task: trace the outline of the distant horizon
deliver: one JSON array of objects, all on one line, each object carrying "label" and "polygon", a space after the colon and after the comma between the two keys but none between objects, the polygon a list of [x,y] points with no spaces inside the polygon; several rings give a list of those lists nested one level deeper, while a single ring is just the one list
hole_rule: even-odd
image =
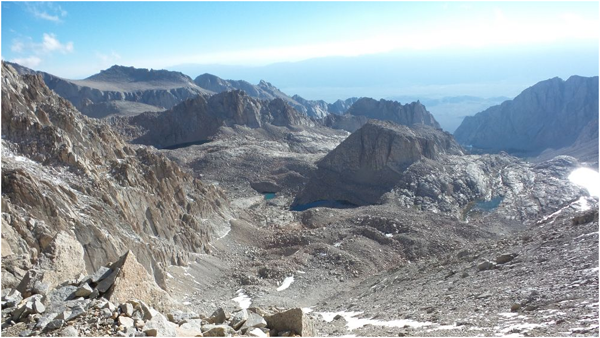
[{"label": "distant horizon", "polygon": [[289,95],[298,95],[309,100],[323,100],[330,103],[352,97],[370,97],[374,98],[409,97],[428,99],[465,96],[484,98],[513,97],[534,84],[555,77],[565,80],[572,75],[599,76],[600,23],[598,2],[233,2],[19,2],[3,1],[1,5],[1,59],[68,79],[84,79],[116,64],[139,68],[176,70],[193,78],[207,72],[224,79],[243,80],[256,85],[262,78]]}]

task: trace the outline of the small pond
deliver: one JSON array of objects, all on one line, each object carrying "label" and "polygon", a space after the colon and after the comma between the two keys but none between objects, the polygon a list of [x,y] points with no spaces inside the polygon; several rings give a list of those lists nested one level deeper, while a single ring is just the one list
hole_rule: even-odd
[{"label": "small pond", "polygon": [[262,193],[264,197],[265,200],[270,200],[275,198],[276,197],[276,193],[272,192],[265,192],[263,193]]},{"label": "small pond", "polygon": [[472,214],[482,214],[491,212],[495,210],[500,205],[504,198],[503,196],[499,196],[488,200],[477,200],[472,202],[468,204],[463,213],[463,220],[467,221]]}]

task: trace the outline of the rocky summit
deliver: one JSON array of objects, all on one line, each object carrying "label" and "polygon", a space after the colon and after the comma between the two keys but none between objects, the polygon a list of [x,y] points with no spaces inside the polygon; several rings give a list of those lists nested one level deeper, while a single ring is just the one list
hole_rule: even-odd
[{"label": "rocky summit", "polygon": [[558,106],[563,97],[558,88],[569,88],[565,107],[581,113],[580,130],[563,148],[547,150],[533,158],[503,151],[479,152],[462,147],[418,101],[405,105],[387,100],[351,99],[330,104],[294,96],[291,102],[266,81],[255,86],[206,74],[192,80],[181,73],[115,66],[71,87],[78,96],[95,87],[105,98],[93,104],[99,111],[107,112],[101,102],[124,103],[127,99],[105,99],[115,88],[122,93],[154,93],[170,100],[180,88],[205,88],[189,96],[177,96],[172,105],[128,115],[98,119],[83,115],[79,104],[61,96],[71,92],[51,91],[47,75],[2,63],[2,336],[598,336],[598,196],[592,184],[598,173],[589,169],[594,160],[591,140],[597,137],[597,119],[583,121],[591,91],[573,85],[582,79],[551,83],[545,95],[527,93],[530,103],[545,107],[553,100]]},{"label": "rocky summit", "polygon": [[[466,117],[454,134],[458,142],[473,148],[490,152],[505,151],[516,154],[531,156],[536,156],[547,149],[555,156],[559,154],[573,154],[584,160],[598,159],[598,138],[597,134],[598,116],[598,77],[589,77],[573,76],[565,81],[559,78],[555,78],[540,82],[525,90],[512,100],[505,101],[500,105],[491,107],[473,116]],[[584,150],[577,146],[569,150],[576,143],[580,146],[584,143],[588,143]]]}]

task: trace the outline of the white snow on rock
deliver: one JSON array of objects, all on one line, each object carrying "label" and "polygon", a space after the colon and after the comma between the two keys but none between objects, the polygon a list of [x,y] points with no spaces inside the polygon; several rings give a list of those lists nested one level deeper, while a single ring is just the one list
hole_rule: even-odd
[{"label": "white snow on rock", "polygon": [[294,281],[294,277],[292,276],[288,276],[290,277],[286,277],[281,284],[277,289],[277,291],[282,291],[288,288]]},{"label": "white snow on rock", "polygon": [[416,328],[421,327],[435,325],[431,322],[420,322],[408,319],[403,319],[387,321],[378,320],[367,318],[358,318],[356,317],[364,312],[351,312],[341,311],[339,312],[317,312],[316,314],[320,314],[325,322],[330,322],[338,315],[342,316],[347,322],[347,329],[351,331],[366,325],[370,325],[388,327],[403,327],[408,326]]},{"label": "white snow on rock", "polygon": [[571,182],[579,186],[586,188],[591,196],[600,197],[600,174],[592,169],[586,168],[578,168],[571,173],[568,178]]},{"label": "white snow on rock", "polygon": [[237,294],[238,296],[232,299],[233,301],[237,302],[240,308],[243,309],[247,309],[250,307],[251,303],[252,302],[250,297],[246,295],[243,289],[238,289]]}]

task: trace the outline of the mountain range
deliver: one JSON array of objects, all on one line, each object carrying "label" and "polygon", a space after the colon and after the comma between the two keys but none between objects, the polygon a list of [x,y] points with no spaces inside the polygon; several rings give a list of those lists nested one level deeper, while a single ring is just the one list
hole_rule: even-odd
[{"label": "mountain range", "polygon": [[[546,150],[533,161],[508,154],[501,143],[491,154],[461,146],[455,137],[444,130],[420,101],[403,104],[395,101],[361,98],[337,103],[348,109],[341,115],[331,112],[321,118],[307,115],[266,82],[256,85],[204,76],[213,90],[204,89],[184,74],[116,66],[82,81],[65,80],[2,63],[2,336],[332,336],[431,336],[506,335],[553,336],[565,334],[598,336],[598,307],[589,301],[598,298],[598,196],[570,177],[595,165],[564,154],[589,154],[599,134],[589,107],[594,105],[594,79],[576,78],[533,86],[515,99],[465,124],[483,127],[465,135],[487,135],[485,127],[510,128],[509,120],[517,119],[561,135],[544,120],[555,116],[577,135],[564,141],[561,155]],[[104,111],[102,104],[133,103],[152,107],[156,110],[92,118],[80,112],[72,101]],[[535,145],[542,149],[549,143],[546,133],[522,134],[514,137],[541,136]],[[67,88],[69,100],[55,91]],[[508,108],[526,106],[510,115]],[[243,86],[261,99],[235,87]],[[150,106],[161,101],[173,106]],[[561,109],[542,115],[553,106]]]}]

